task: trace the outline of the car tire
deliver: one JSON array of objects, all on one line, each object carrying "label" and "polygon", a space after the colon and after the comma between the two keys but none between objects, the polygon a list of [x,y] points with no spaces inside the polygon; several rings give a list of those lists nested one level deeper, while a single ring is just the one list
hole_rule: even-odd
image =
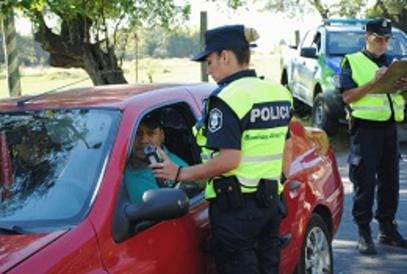
[{"label": "car tire", "polygon": [[325,107],[324,98],[322,92],[315,97],[312,110],[312,126],[315,127],[323,129],[329,136],[334,136],[336,133],[338,128],[338,124],[335,120],[330,117]]},{"label": "car tire", "polygon": [[301,274],[316,273],[333,273],[333,267],[332,244],[331,238],[327,226],[322,218],[317,214],[312,214],[305,233],[301,250],[301,254],[299,262],[296,269],[295,273]]}]

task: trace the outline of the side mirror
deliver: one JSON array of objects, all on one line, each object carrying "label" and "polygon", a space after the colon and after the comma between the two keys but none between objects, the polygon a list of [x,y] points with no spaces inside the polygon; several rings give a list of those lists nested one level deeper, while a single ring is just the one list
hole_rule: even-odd
[{"label": "side mirror", "polygon": [[316,58],[316,48],[312,47],[303,47],[305,48],[301,48],[300,52],[300,56],[308,58]]},{"label": "side mirror", "polygon": [[149,190],[144,193],[142,200],[140,203],[128,205],[125,209],[125,214],[128,219],[133,222],[148,221],[160,221],[180,217],[186,214],[189,208],[189,200],[185,192],[179,189],[164,188],[160,189]]}]

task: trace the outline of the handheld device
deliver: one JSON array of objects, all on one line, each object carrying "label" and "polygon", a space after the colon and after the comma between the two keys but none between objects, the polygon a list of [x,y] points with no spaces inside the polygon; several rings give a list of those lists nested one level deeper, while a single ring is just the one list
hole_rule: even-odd
[{"label": "handheld device", "polygon": [[[149,145],[145,147],[144,148],[144,153],[147,159],[150,164],[163,162],[163,160],[157,151],[157,146],[155,145]],[[158,178],[156,178],[156,181],[158,185],[160,188],[169,186],[167,180]]]},{"label": "handheld device", "polygon": [[144,153],[147,159],[150,164],[155,163],[163,162],[163,160],[157,151],[157,149],[156,145],[149,145],[144,148]]}]

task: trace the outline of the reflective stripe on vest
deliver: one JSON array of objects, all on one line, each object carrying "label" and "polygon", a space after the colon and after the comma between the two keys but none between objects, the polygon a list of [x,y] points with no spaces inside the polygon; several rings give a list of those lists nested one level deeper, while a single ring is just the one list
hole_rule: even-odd
[{"label": "reflective stripe on vest", "polygon": [[[290,113],[292,98],[287,89],[279,85],[253,77],[246,77],[237,80],[231,83],[222,90],[217,96],[227,104],[235,113],[240,120],[242,124],[248,122],[243,131],[241,139],[241,160],[237,168],[221,175],[224,176],[236,176],[241,184],[241,188],[243,193],[255,192],[260,179],[270,179],[279,181],[282,170],[282,156],[290,117]],[[205,192],[206,198],[211,198],[217,196],[210,181],[208,183]],[[205,148],[201,155],[206,158],[216,157],[217,152],[208,153],[209,149]],[[197,140],[202,142],[203,130],[198,130]],[[280,193],[282,189],[282,185],[280,184]]]},{"label": "reflective stripe on vest", "polygon": [[[349,104],[352,110],[352,116],[358,118],[375,121],[388,121],[391,115],[391,109],[389,99],[392,101],[395,121],[399,122],[404,120],[404,98],[399,94],[390,94],[389,98],[387,94],[367,94],[356,101]],[[352,73],[352,78],[359,87],[364,85],[373,79],[378,68],[377,65],[361,52],[357,52],[357,53],[346,55],[342,62],[342,67],[346,60],[348,60]]]}]

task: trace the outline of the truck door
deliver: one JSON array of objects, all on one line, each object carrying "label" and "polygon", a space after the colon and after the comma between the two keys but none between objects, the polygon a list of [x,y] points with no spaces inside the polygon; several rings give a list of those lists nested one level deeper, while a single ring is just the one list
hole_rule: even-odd
[{"label": "truck door", "polygon": [[[316,35],[316,30],[309,30],[304,38],[300,48],[300,56],[299,58],[300,64],[298,67],[298,89],[302,94],[298,95],[311,105],[313,100],[313,88],[315,81],[315,77],[318,70],[318,63],[317,54],[321,46],[321,42],[315,38],[320,37],[320,34]],[[311,54],[313,48],[315,51],[315,55]]]}]

